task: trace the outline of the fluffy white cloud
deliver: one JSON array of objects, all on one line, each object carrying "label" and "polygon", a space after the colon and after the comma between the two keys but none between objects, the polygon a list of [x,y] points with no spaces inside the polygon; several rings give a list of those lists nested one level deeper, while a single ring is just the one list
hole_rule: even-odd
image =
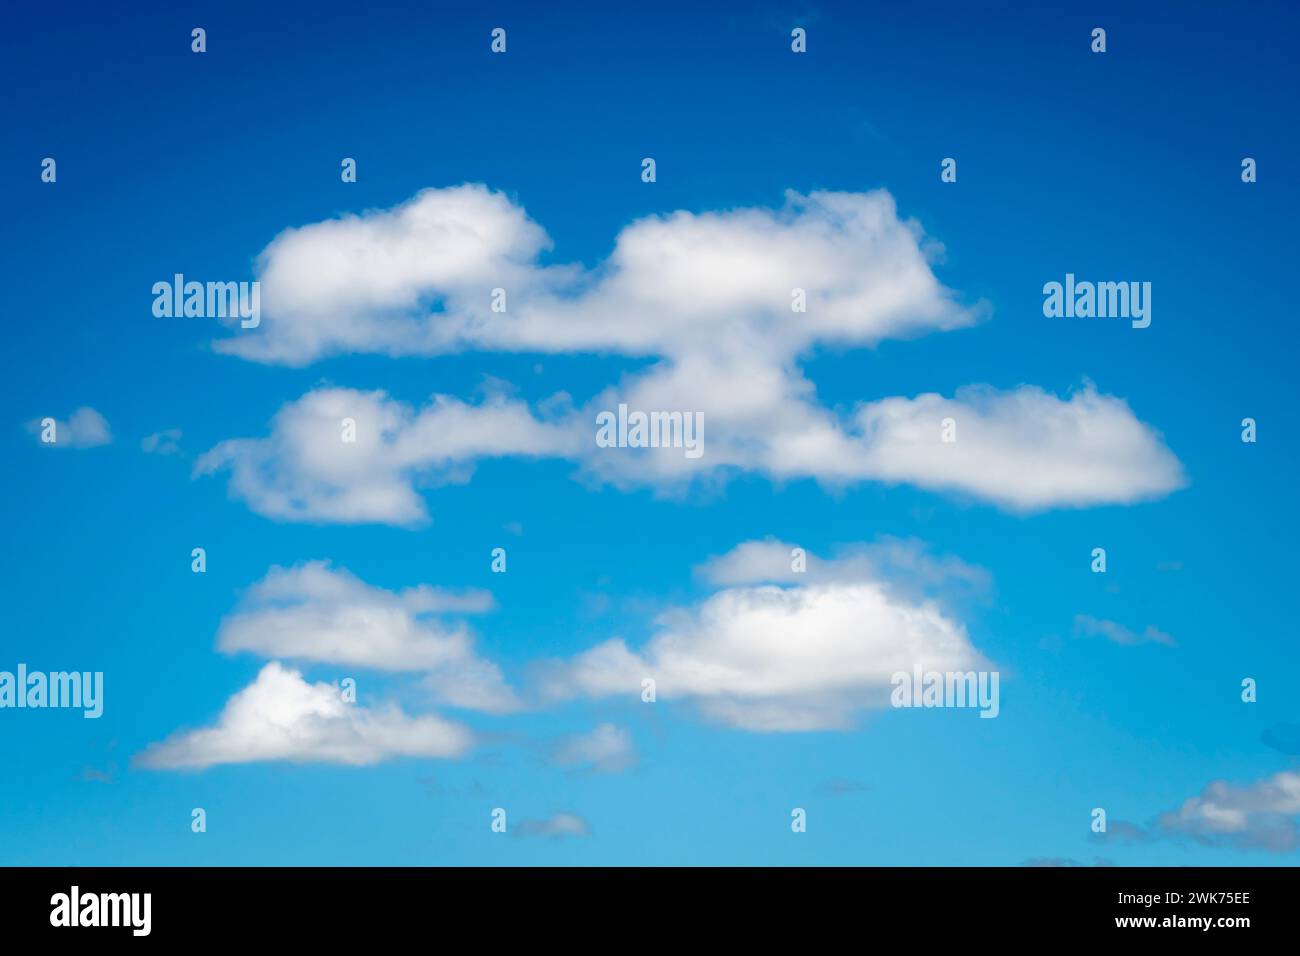
[{"label": "fluffy white cloud", "polygon": [[[466,480],[479,459],[503,457],[556,458],[577,462],[585,474],[616,485],[679,488],[749,469],[778,480],[811,477],[836,486],[863,481],[905,482],[982,499],[1015,511],[1137,501],[1165,494],[1186,484],[1180,464],[1152,429],[1139,421],[1121,400],[1099,394],[1089,385],[1065,401],[1028,385],[1005,393],[984,388],[962,390],[954,400],[934,395],[889,399],[861,406],[851,421],[844,421],[795,394],[775,400],[758,368],[741,389],[729,391],[701,370],[697,392],[680,376],[686,365],[636,376],[621,395],[611,391],[576,411],[560,396],[540,409],[497,395],[474,405],[439,395],[419,410],[382,393],[329,388],[311,392],[279,410],[266,437],[226,440],[198,459],[195,475],[230,471],[230,491],[259,513],[280,520],[413,525],[429,520],[420,486]],[[708,406],[703,458],[691,459],[679,448],[607,448],[596,445],[596,414],[622,400],[634,408],[698,410]],[[943,419],[957,422],[957,442],[942,441]],[[342,441],[341,421],[356,421],[356,441]]]},{"label": "fluffy white cloud", "polygon": [[[197,460],[194,471],[197,476],[230,469],[230,490],[261,515],[287,520],[414,525],[428,520],[425,502],[414,486],[417,480],[462,481],[469,476],[466,467],[483,457],[571,453],[576,435],[566,428],[538,420],[525,405],[496,395],[475,406],[440,395],[418,412],[382,393],[330,388],[315,390],[279,409],[266,439],[239,439],[222,442]],[[344,419],[354,422],[354,441],[344,441]]]},{"label": "fluffy white cloud", "polygon": [[[536,258],[551,245],[543,229],[503,194],[469,184],[445,189],[428,189],[393,209],[368,212],[285,230],[258,257],[263,318],[259,328],[219,342],[218,349],[256,360],[301,365],[338,352],[429,355],[471,348],[522,351],[609,351],[677,356],[705,351],[766,349],[771,356],[791,356],[815,342],[870,344],[882,339],[971,324],[974,314],[959,306],[931,273],[919,225],[899,218],[889,193],[787,192],[784,207],[651,217],[634,222],[618,235],[610,259],[593,269],[539,266]],[[792,312],[792,293],[797,287],[807,294],[807,312]],[[507,290],[507,311],[491,310],[493,288]]]},{"label": "fluffy white cloud", "polygon": [[29,421],[25,428],[46,447],[63,448],[86,448],[102,446],[111,443],[112,437],[109,425],[103,415],[93,408],[86,406],[77,409],[66,421],[53,419],[53,441],[44,441],[42,436],[47,432],[46,418],[40,418]]},{"label": "fluffy white cloud", "polygon": [[[217,347],[250,359],[297,364],[348,351],[427,355],[472,349],[523,352],[597,352],[654,359],[576,409],[563,394],[537,408],[499,396],[474,405],[441,394],[419,410],[377,393],[321,388],[280,409],[267,438],[225,441],[199,460],[198,474],[230,468],[232,491],[262,514],[288,520],[414,524],[428,518],[416,484],[464,479],[479,458],[523,455],[574,459],[585,474],[607,483],[679,491],[699,481],[719,482],[736,472],[756,472],[778,480],[812,478],[836,487],[862,481],[902,482],[979,498],[1016,511],[1137,501],[1169,493],[1184,484],[1181,466],[1152,429],[1138,420],[1123,401],[1086,387],[1065,400],[1028,385],[1004,391],[970,386],[950,398],[932,394],[881,399],[844,412],[822,406],[799,361],[816,347],[869,346],[882,340],[973,325],[979,312],[959,304],[931,271],[928,245],[917,223],[900,218],[888,192],[787,194],[783,207],[647,217],[621,230],[609,259],[592,269],[538,265],[549,239],[518,205],[480,185],[424,191],[400,207],[289,229],[266,247],[259,261],[264,318],[257,330],[239,330]],[[622,404],[634,411],[682,413],[704,422],[703,457],[687,457],[681,448],[598,448],[595,417]],[[355,445],[338,440],[343,416],[359,422]],[[942,442],[939,422],[955,419],[958,441]],[[492,289],[506,290],[507,310],[492,310]],[[791,310],[795,289],[806,297],[806,311]]]},{"label": "fluffy white cloud", "polygon": [[809,584],[783,587],[769,584],[729,587],[717,592],[694,608],[673,610],[658,617],[656,634],[636,652],[620,639],[611,639],[567,661],[554,663],[542,673],[542,694],[561,699],[576,696],[640,695],[642,679],[654,678],[659,699],[693,701],[707,718],[752,731],[797,731],[848,728],[859,711],[887,706],[892,675],[901,671],[965,671],[985,668],[985,662],[969,641],[965,628],[929,600],[908,600],[888,583],[852,571],[847,564]]},{"label": "fluffy white cloud", "polygon": [[482,591],[455,593],[425,585],[394,592],[369,585],[345,570],[317,561],[290,568],[272,568],[265,578],[250,588],[237,610],[222,621],[217,640],[218,648],[226,653],[251,652],[266,657],[341,664],[382,670],[428,672],[427,683],[444,704],[493,712],[505,712],[517,708],[517,701],[495,665],[474,655],[472,634],[466,624],[454,615],[481,612],[492,608],[491,595]]},{"label": "fluffy white cloud", "polygon": [[214,765],[278,760],[365,765],[400,756],[443,758],[460,756],[471,748],[474,740],[469,729],[433,715],[409,716],[394,707],[376,711],[343,701],[338,688],[325,683],[308,684],[298,672],[271,661],[261,671],[254,682],[231,697],[213,726],[193,731],[183,731],[149,747],[136,758],[139,765],[159,769],[200,769]]},{"label": "fluffy white cloud", "polygon": [[488,309],[491,288],[504,287],[520,292],[550,274],[535,264],[536,256],[550,245],[544,231],[503,195],[479,186],[467,185],[448,189],[429,189],[391,210],[379,210],[284,230],[261,252],[257,265],[263,315],[259,334],[242,334],[218,343],[217,349],[257,361],[301,365],[330,354],[359,351],[393,355],[438,353],[460,348],[475,316]]},{"label": "fluffy white cloud", "polygon": [[[960,389],[952,400],[930,393],[912,399],[890,398],[860,406],[856,416],[866,455],[863,468],[878,479],[966,493],[1018,510],[1029,511],[1064,505],[1083,506],[1110,503],[1129,503],[1166,494],[1186,484],[1180,463],[1151,428],[1138,421],[1123,400],[1100,394],[1090,384],[1064,401],[1035,387],[1025,386],[1006,393],[979,386]],[[950,418],[955,424],[955,442],[940,441],[940,422]]]},{"label": "fluffy white cloud", "polygon": [[636,755],[630,734],[624,729],[610,723],[603,723],[588,733],[575,735],[562,740],[556,748],[553,756],[554,762],[563,767],[610,773],[620,772],[636,761]]},{"label": "fluffy white cloud", "polygon": [[1187,799],[1178,810],[1163,815],[1159,820],[1159,829],[1166,834],[1189,836],[1201,842],[1288,852],[1300,845],[1300,831],[1296,819],[1300,814],[1300,771],[1282,771],[1268,778],[1243,786],[1221,781],[1211,782],[1200,795]]}]

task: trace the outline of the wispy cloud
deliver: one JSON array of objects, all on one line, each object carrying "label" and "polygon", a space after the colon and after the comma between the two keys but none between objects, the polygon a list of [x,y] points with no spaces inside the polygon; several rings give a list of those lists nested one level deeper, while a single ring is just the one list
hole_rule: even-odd
[{"label": "wispy cloud", "polygon": [[1113,643],[1124,646],[1131,646],[1153,643],[1171,647],[1176,646],[1175,640],[1168,634],[1151,625],[1139,633],[1113,621],[1099,619],[1088,615],[1080,614],[1074,618],[1074,630],[1077,635],[1105,638]]}]

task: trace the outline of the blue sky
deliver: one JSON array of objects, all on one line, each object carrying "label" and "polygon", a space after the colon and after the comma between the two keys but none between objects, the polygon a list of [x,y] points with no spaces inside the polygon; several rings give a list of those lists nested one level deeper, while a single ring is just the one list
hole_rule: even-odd
[{"label": "blue sky", "polygon": [[[0,574],[7,610],[0,669],[103,671],[105,714],[0,709],[0,861],[9,864],[1017,864],[1031,860],[1164,864],[1293,864],[1299,785],[1291,568],[1295,522],[1291,294],[1296,13],[1280,4],[1237,5],[1227,12],[1175,4],[930,5],[924,13],[849,6],[720,8],[693,3],[595,11],[448,8],[141,4],[110,15],[90,8],[14,13],[4,32],[5,130],[8,286],[3,492],[10,505]],[[788,671],[812,675],[794,698],[751,693],[742,652],[729,690],[698,668],[728,597],[751,598],[761,581],[722,579],[717,558],[769,539],[833,561],[817,584],[781,581],[777,597],[886,595],[889,608],[937,607],[948,633],[1001,674],[1001,714],[880,707],[876,683],[838,680],[897,648],[885,625],[863,612],[860,657],[817,656],[818,602],[790,621]],[[181,753],[274,660],[313,684],[354,676],[359,709],[455,723],[473,743],[447,758],[380,753],[373,764],[238,756],[197,770],[150,762],[162,740]],[[465,198],[471,217],[500,215],[525,248],[488,261],[519,271],[507,317],[496,327],[464,304],[481,290],[462,275],[426,282],[422,266],[449,250],[416,235],[400,335],[374,303],[318,310],[316,296],[379,295],[373,274],[324,266],[333,233],[300,229],[345,216],[382,265],[395,248],[381,213],[424,198]],[[513,706],[455,706],[412,663],[359,666],[367,608],[421,584],[492,603],[485,612],[437,611],[443,626],[469,628],[474,666],[493,667]],[[271,651],[249,592],[276,567],[296,573],[327,560],[330,586],[363,595],[345,661]],[[382,389],[370,412],[404,420],[415,464],[337,475],[272,424],[279,409],[324,394],[347,404]],[[697,472],[579,443],[591,409],[638,388],[704,411],[707,449]],[[797,410],[852,431],[861,404],[930,394],[941,403],[903,406],[927,424],[956,408],[960,475],[920,451],[904,477],[887,480],[908,442],[806,447]],[[747,240],[820,276],[832,335],[807,335],[750,308],[740,281]],[[264,325],[247,333],[208,318],[154,318],[150,287],[173,276],[265,284]],[[1043,317],[1042,286],[1065,276],[1152,283],[1152,324]],[[653,703],[583,683],[574,663],[612,638],[679,678]],[[113,440],[88,448],[42,448],[27,423],[86,407],[103,416]],[[433,393],[465,404],[467,442],[500,428],[512,451],[434,460],[452,425],[428,411]],[[714,242],[678,264],[704,263],[701,289],[655,271],[656,255],[707,220]],[[303,489],[373,478],[382,493],[349,519]],[[768,395],[772,428],[727,419],[730,398],[804,383],[816,396]],[[834,717],[799,729],[754,727],[790,701]],[[1173,640],[1124,644],[1078,626],[1079,615]],[[657,372],[703,357],[704,379],[680,391]],[[271,361],[212,347],[257,338],[289,348]],[[223,651],[220,637],[242,614],[257,651]],[[178,428],[176,453],[146,453],[143,439]],[[436,349],[409,330],[455,328],[455,346]],[[564,759],[613,738],[617,760]],[[684,652],[679,666],[647,642],[667,632]],[[883,288],[904,302],[898,315],[871,312]],[[1113,822],[1105,839],[1089,831],[1095,806]],[[289,513],[271,503],[276,486],[300,497]],[[808,29],[808,53],[790,52],[790,29]],[[736,252],[711,283],[707,255]],[[649,235],[645,258],[610,256]],[[1242,157],[1258,160],[1258,183],[1241,182]],[[957,158],[958,182],[940,182],[942,158]],[[1107,573],[1089,571],[1092,548],[1107,549]],[[357,159],[357,182],[340,182],[341,158]],[[524,416],[516,430],[491,417],[502,407]],[[42,158],[57,159],[57,183],[40,182]],[[1258,442],[1240,441],[1242,418],[1258,420]],[[494,807],[508,811],[507,835],[489,829]],[[1107,29],[1107,53],[1088,50],[1095,26]],[[193,547],[207,549],[207,573],[190,572]],[[506,54],[488,50],[496,26],[508,30]],[[1258,702],[1241,702],[1242,678],[1258,680]],[[190,52],[194,26],[207,29],[207,53]],[[546,268],[569,265],[581,278],[567,286]],[[190,832],[193,807],[207,810],[208,832]],[[508,550],[507,573],[490,571],[495,547]],[[807,833],[790,831],[794,807],[807,810]],[[785,192],[849,197],[786,203]],[[656,159],[657,181],[641,182],[642,158]],[[873,324],[857,330],[857,289]],[[390,494],[424,512],[410,521]]]}]

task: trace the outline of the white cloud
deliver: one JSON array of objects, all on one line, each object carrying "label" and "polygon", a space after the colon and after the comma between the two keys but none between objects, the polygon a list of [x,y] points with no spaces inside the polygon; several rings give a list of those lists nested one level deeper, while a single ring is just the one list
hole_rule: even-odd
[{"label": "white cloud", "polygon": [[1119,645],[1129,646],[1147,643],[1156,643],[1168,646],[1176,646],[1175,640],[1168,634],[1149,624],[1142,633],[1137,633],[1126,627],[1113,621],[1098,619],[1092,616],[1080,614],[1074,618],[1074,629],[1077,634],[1092,636],[1099,636]]},{"label": "white cloud", "polygon": [[[879,480],[912,483],[928,489],[960,491],[1023,512],[1052,507],[1126,503],[1162,496],[1186,484],[1180,463],[1151,428],[1138,421],[1123,400],[1100,394],[1090,384],[1064,401],[1031,385],[1004,393],[985,387],[966,387],[951,400],[932,393],[912,399],[890,398],[860,406],[857,415],[866,456],[862,467]],[[940,423],[949,417],[956,423],[956,442],[940,441]]]},{"label": "white cloud", "polygon": [[838,582],[872,579],[913,600],[928,596],[941,597],[947,601],[966,597],[987,598],[992,589],[992,577],[986,569],[969,564],[953,556],[936,556],[919,540],[883,536],[874,543],[844,546],[834,558],[822,558],[802,548],[802,570],[796,570],[795,557],[796,544],[771,539],[744,541],[724,554],[710,559],[695,569],[698,576],[711,584],[723,586],[751,584]]},{"label": "white cloud", "polygon": [[[918,224],[900,219],[889,193],[787,192],[784,207],[648,217],[631,224],[616,237],[613,254],[595,269],[539,266],[536,258],[551,246],[544,230],[503,194],[470,184],[444,189],[428,189],[391,210],[380,210],[290,229],[278,235],[259,257],[263,320],[258,329],[218,342],[219,349],[259,361],[304,364],[338,352],[429,355],[471,348],[517,351],[611,351],[636,355],[679,355],[726,348],[734,338],[788,357],[816,342],[867,344],[932,329],[957,328],[975,320],[931,274]],[[808,310],[792,321],[792,289],[806,290]],[[507,311],[493,312],[490,291],[507,290]]]},{"label": "white cloud", "polygon": [[299,672],[272,661],[263,667],[254,682],[230,698],[213,727],[181,732],[150,746],[137,757],[138,765],[158,769],[200,769],[215,765],[277,760],[365,765],[400,756],[447,758],[460,756],[469,750],[474,740],[469,729],[434,715],[408,716],[395,707],[376,711],[343,701],[339,689],[325,683],[308,684]]},{"label": "white cloud", "polygon": [[151,454],[170,455],[180,453],[179,442],[183,432],[178,428],[170,428],[146,436],[141,442],[141,447],[144,452]]},{"label": "white cloud", "polygon": [[391,210],[379,210],[284,230],[261,252],[257,265],[263,317],[258,334],[241,334],[216,344],[219,350],[257,361],[299,365],[342,352],[372,352],[391,355],[434,354],[459,348],[475,315],[486,310],[492,287],[521,289],[549,276],[534,261],[550,245],[544,231],[503,195],[481,186],[467,185],[446,189],[429,189]]},{"label": "white cloud", "polygon": [[316,561],[289,568],[272,568],[263,580],[250,588],[237,610],[222,621],[217,640],[218,649],[228,653],[251,652],[265,657],[340,664],[381,670],[429,672],[426,681],[443,704],[502,713],[517,708],[517,701],[494,664],[475,656],[470,628],[455,615],[486,611],[493,605],[490,593],[477,591],[458,593],[423,585],[394,593],[365,583],[344,569],[332,569],[327,562]]},{"label": "white cloud", "polygon": [[542,672],[542,694],[561,699],[577,696],[639,695],[643,678],[654,678],[659,700],[692,700],[707,718],[752,731],[798,731],[848,728],[859,711],[887,706],[892,674],[919,666],[926,671],[964,671],[984,668],[985,662],[970,642],[964,626],[946,615],[935,602],[904,600],[892,586],[864,575],[855,579],[844,567],[841,574],[797,586],[766,585],[729,587],[715,593],[696,607],[671,611],[656,619],[657,631],[641,650],[631,650],[622,639],[611,639],[565,662],[556,662]]},{"label": "white cloud", "polygon": [[584,818],[572,813],[560,812],[546,819],[526,819],[518,823],[514,828],[514,832],[517,836],[528,837],[548,837],[557,839],[567,837],[585,837],[590,835],[590,829]]},{"label": "white cloud", "polygon": [[[480,458],[508,455],[533,456],[571,451],[575,436],[559,426],[539,421],[524,404],[495,395],[474,406],[446,396],[437,396],[419,412],[379,391],[369,392],[326,387],[283,406],[273,419],[270,434],[266,439],[240,439],[224,441],[200,457],[193,470],[197,476],[230,469],[230,490],[260,514],[284,520],[413,525],[429,520],[424,501],[414,486],[417,480],[464,481],[468,476],[467,468]],[[355,442],[343,441],[343,419],[355,422]]]},{"label": "white cloud", "polygon": [[[748,471],[779,480],[811,478],[836,487],[863,481],[903,482],[989,501],[1013,511],[1140,501],[1169,493],[1186,483],[1178,460],[1123,401],[1087,387],[1065,400],[1028,385],[1004,391],[971,385],[950,398],[934,394],[880,399],[844,412],[821,405],[799,361],[817,347],[871,346],[883,340],[973,325],[979,311],[961,306],[930,270],[927,242],[916,222],[900,218],[888,192],[787,194],[783,207],[655,216],[633,222],[618,234],[612,254],[594,269],[539,266],[537,258],[550,244],[543,230],[503,194],[470,185],[423,192],[399,207],[287,230],[259,258],[264,318],[257,330],[239,330],[218,348],[258,361],[304,364],[339,352],[428,355],[473,349],[521,352],[598,352],[654,360],[576,409],[563,394],[536,408],[499,394],[472,405],[442,394],[418,410],[378,393],[321,388],[280,409],[267,438],[225,441],[199,460],[197,474],[230,468],[232,492],[262,514],[286,520],[415,524],[428,519],[417,483],[463,480],[484,457],[539,456],[577,461],[585,475],[614,485],[674,492]],[[705,424],[704,457],[687,458],[680,449],[597,448],[594,417],[623,403],[635,410],[701,415]],[[358,442],[345,446],[337,437],[342,416],[359,422]],[[958,441],[941,442],[940,421],[957,421]],[[507,311],[492,311],[491,291],[506,289]],[[795,288],[807,294],[806,312],[790,309]]]},{"label": "white cloud", "polygon": [[27,431],[36,437],[45,447],[66,448],[88,448],[101,446],[111,443],[112,437],[108,422],[99,412],[89,406],[77,409],[66,421],[53,419],[54,439],[51,443],[42,441],[42,436],[46,431],[45,418],[34,419],[26,424]]},{"label": "white cloud", "polygon": [[1300,832],[1296,818],[1300,813],[1300,771],[1282,771],[1268,778],[1243,786],[1217,781],[1210,783],[1200,795],[1187,799],[1178,810],[1163,815],[1159,820],[1159,827],[1164,834],[1189,836],[1201,842],[1288,852],[1300,845]]},{"label": "white cloud", "polygon": [[556,748],[553,756],[554,762],[563,767],[591,770],[608,773],[618,773],[636,761],[636,754],[629,731],[610,723],[603,723],[588,733],[571,736],[562,740]]},{"label": "white cloud", "polygon": [[[332,388],[316,390],[280,408],[266,437],[225,440],[197,460],[195,475],[230,471],[230,491],[259,513],[279,520],[417,525],[430,518],[418,486],[467,480],[478,460],[503,457],[554,458],[575,461],[586,475],[621,486],[687,487],[692,481],[722,480],[735,471],[753,470],[777,480],[811,477],[836,486],[863,481],[908,482],[927,488],[962,493],[1017,511],[1138,501],[1173,491],[1185,483],[1180,465],[1155,432],[1135,418],[1124,403],[1088,387],[1064,401],[1028,385],[1009,392],[967,388],[951,401],[935,395],[887,399],[860,407],[853,425],[795,396],[773,401],[758,369],[745,388],[729,392],[717,378],[708,381],[726,400],[703,414],[708,425],[704,457],[690,460],[680,449],[599,448],[595,442],[595,411],[629,400],[633,408],[670,410],[700,407],[676,367],[665,382],[653,370],[633,379],[624,395],[605,393],[578,412],[560,396],[539,410],[497,394],[475,405],[441,395],[419,410],[381,393]],[[941,441],[941,421],[948,416],[957,421],[957,442]],[[343,418],[356,421],[356,443],[341,440]]]}]

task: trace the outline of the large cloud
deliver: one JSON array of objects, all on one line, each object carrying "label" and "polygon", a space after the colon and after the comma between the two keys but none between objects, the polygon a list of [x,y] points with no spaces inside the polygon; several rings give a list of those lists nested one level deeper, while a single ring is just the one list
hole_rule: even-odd
[{"label": "large cloud", "polygon": [[[621,230],[609,259],[592,269],[540,266],[537,258],[550,244],[543,230],[504,195],[470,185],[424,192],[397,208],[303,226],[277,236],[259,259],[265,317],[257,330],[239,330],[217,347],[253,360],[302,364],[340,352],[429,355],[467,349],[521,352],[597,352],[651,359],[577,409],[563,393],[537,407],[498,396],[474,405],[443,394],[417,409],[379,393],[321,388],[280,409],[267,438],[225,441],[198,461],[198,473],[230,468],[232,491],[262,514],[289,520],[415,524],[428,518],[416,484],[463,479],[483,457],[544,456],[577,461],[585,474],[620,487],[649,486],[668,493],[742,472],[842,486],[865,480],[906,483],[989,501],[1012,511],[1139,501],[1168,493],[1185,483],[1179,462],[1124,401],[1087,386],[1064,399],[1035,387],[961,389],[953,396],[888,397],[843,410],[824,407],[799,363],[818,346],[871,346],[883,339],[972,326],[979,310],[961,306],[930,270],[929,246],[917,224],[900,218],[888,192],[787,194],[783,207],[645,218]],[[622,405],[633,411],[680,413],[703,423],[702,457],[671,448],[598,447],[595,418]],[[340,421],[349,416],[360,426],[355,445],[339,441]],[[957,441],[941,441],[941,421],[955,420]],[[506,311],[492,310],[494,288],[506,291]],[[806,312],[791,309],[795,289],[806,298]]]},{"label": "large cloud", "polygon": [[490,594],[480,591],[456,593],[424,585],[395,593],[367,584],[350,573],[319,561],[290,568],[273,568],[263,580],[250,588],[239,608],[222,622],[217,641],[219,649],[229,653],[250,652],[266,657],[348,665],[379,670],[428,672],[427,682],[444,704],[493,712],[506,712],[518,706],[513,693],[505,684],[498,667],[474,654],[472,633],[458,614],[481,612],[493,606]]},{"label": "large cloud", "polygon": [[443,758],[460,756],[471,748],[474,739],[469,729],[433,715],[409,716],[394,707],[375,711],[343,700],[338,688],[326,683],[308,684],[298,672],[273,661],[264,666],[254,682],[230,698],[213,727],[181,732],[149,747],[136,758],[139,765],[159,769],[199,769],[215,765],[278,760],[365,765],[400,756]]},{"label": "large cloud", "polygon": [[[782,388],[779,375],[769,383],[758,369],[735,391],[704,373],[689,380],[685,365],[639,375],[621,395],[612,389],[578,411],[557,399],[541,410],[498,396],[473,405],[444,395],[417,409],[384,393],[331,388],[310,392],[277,412],[267,437],[226,440],[198,459],[195,475],[230,471],[230,492],[261,514],[281,520],[414,525],[429,520],[420,485],[467,479],[478,460],[503,457],[555,458],[577,462],[584,474],[618,485],[679,489],[697,481],[722,480],[736,471],[755,471],[775,479],[814,478],[834,487],[862,481],[905,482],[992,502],[1014,512],[1032,512],[1052,507],[1134,502],[1164,494],[1185,484],[1181,466],[1153,430],[1139,421],[1122,401],[1088,387],[1063,400],[1028,385],[1011,391],[965,390],[952,400],[931,395],[866,404],[847,421]],[[681,448],[607,448],[596,444],[596,414],[621,402],[643,409],[702,411],[706,425],[702,458],[689,458]],[[356,422],[356,442],[341,440],[341,422],[347,417]],[[942,421],[950,416],[956,423],[956,442],[942,441]]]},{"label": "large cloud", "polygon": [[[638,651],[616,638],[543,670],[543,693],[558,699],[623,695],[636,699],[645,678],[653,678],[658,699],[693,701],[710,720],[753,731],[799,731],[848,728],[859,711],[888,706],[891,676],[900,671],[971,671],[988,666],[970,642],[964,627],[929,600],[907,600],[888,582],[872,577],[851,559],[843,563],[819,562],[821,570],[810,583],[797,586],[753,584],[723,588],[692,608],[671,611],[658,617],[656,634]],[[755,579],[766,580],[771,575],[757,569]]]},{"label": "large cloud", "polygon": [[[508,198],[481,185],[426,190],[391,210],[374,211],[285,230],[263,251],[257,262],[264,314],[259,328],[219,342],[218,349],[258,361],[303,364],[339,352],[427,355],[470,348],[522,351],[617,351],[625,354],[674,356],[760,347],[774,357],[789,357],[817,341],[869,344],[884,338],[967,325],[974,319],[932,275],[918,224],[900,219],[888,192],[787,194],[784,207],[650,217],[633,223],[619,234],[609,260],[594,269],[540,266],[536,258],[551,245],[544,231]],[[807,312],[792,313],[792,291],[799,287],[807,296]],[[492,311],[492,289],[507,290],[507,311]]]}]

